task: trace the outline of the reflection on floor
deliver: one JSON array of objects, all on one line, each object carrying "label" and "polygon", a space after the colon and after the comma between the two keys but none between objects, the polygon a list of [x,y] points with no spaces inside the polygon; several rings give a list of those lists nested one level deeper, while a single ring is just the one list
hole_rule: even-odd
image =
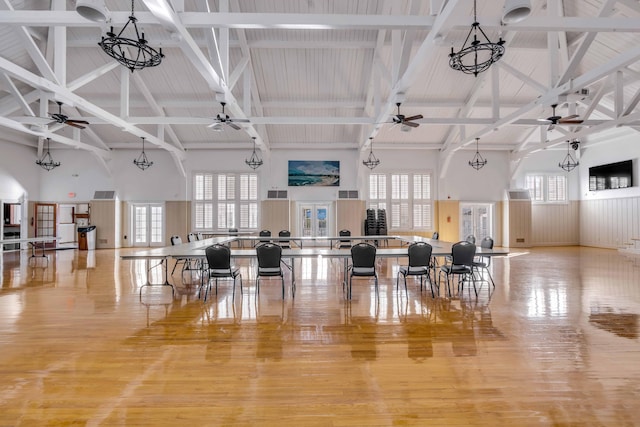
[{"label": "reflection on floor", "polygon": [[279,280],[262,282],[260,296],[255,293],[256,262],[239,262],[245,289],[232,297],[233,282],[224,280],[206,302],[197,296],[202,277],[195,271],[169,278],[176,288],[141,285],[164,282],[164,268],[155,261],[119,261],[119,255],[131,250],[50,251],[48,267],[29,265],[27,251],[4,254],[1,265],[0,310],[0,425],[330,425],[635,425],[640,387],[638,320],[640,313],[640,263],[615,251],[573,247],[534,249],[492,262],[495,291],[484,283],[477,296],[468,289],[453,298],[432,298],[427,286],[421,294],[418,281],[409,280],[408,293],[396,286],[397,267],[407,259],[379,261],[380,291],[377,299],[371,280],[354,281],[352,301],[344,299],[341,263],[321,259],[298,261],[296,298],[281,298]]}]

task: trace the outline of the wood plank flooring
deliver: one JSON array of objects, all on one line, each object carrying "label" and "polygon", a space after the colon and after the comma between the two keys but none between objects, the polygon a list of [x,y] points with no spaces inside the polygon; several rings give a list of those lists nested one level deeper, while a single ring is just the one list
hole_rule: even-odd
[{"label": "wood plank flooring", "polygon": [[[144,261],[121,261],[118,256],[130,250],[50,251],[48,268],[28,265],[28,252],[3,253],[0,295],[0,426],[406,426],[631,426],[640,424],[640,257],[625,257],[612,250],[573,247],[533,249],[494,261],[492,269],[497,288],[490,294],[485,283],[477,299],[472,291],[453,298],[432,298],[429,291],[420,292],[418,282],[409,279],[407,296],[402,286],[396,291],[397,260],[380,262],[380,294],[376,300],[372,280],[355,280],[352,301],[344,301],[341,282],[342,263],[324,259],[306,260],[296,265],[298,284],[295,298],[280,299],[280,281],[264,280],[258,299],[255,294],[255,266],[248,261],[241,263],[245,294],[232,297],[230,282],[222,282],[207,302],[197,299],[197,278],[181,280],[175,272],[176,296],[166,287],[144,287],[147,265]],[[162,282],[161,268],[153,268],[151,280]]]}]

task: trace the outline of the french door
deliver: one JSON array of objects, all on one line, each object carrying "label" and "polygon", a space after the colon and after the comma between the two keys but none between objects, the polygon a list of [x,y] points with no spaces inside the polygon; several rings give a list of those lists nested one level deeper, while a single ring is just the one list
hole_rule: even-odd
[{"label": "french door", "polygon": [[471,235],[475,236],[477,244],[485,237],[493,237],[493,226],[494,222],[493,213],[493,204],[489,203],[461,203],[460,208],[460,240],[464,240]]},{"label": "french door", "polygon": [[139,247],[164,246],[164,206],[161,204],[139,203],[132,204],[131,218],[132,228],[133,246]]},{"label": "french door", "polygon": [[[56,237],[56,204],[41,204],[39,203],[35,205],[35,214],[36,218],[35,225],[35,237]],[[44,243],[44,246],[48,248],[53,248],[57,245],[55,241]]]},{"label": "french door", "polygon": [[300,206],[300,229],[302,233],[302,236],[315,237],[323,237],[328,236],[329,230],[330,206],[329,204],[304,204]]}]

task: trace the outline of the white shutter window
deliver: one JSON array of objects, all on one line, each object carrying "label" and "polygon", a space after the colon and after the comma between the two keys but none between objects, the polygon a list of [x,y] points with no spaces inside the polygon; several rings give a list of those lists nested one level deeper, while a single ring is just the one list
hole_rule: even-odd
[{"label": "white shutter window", "polygon": [[548,201],[553,202],[566,201],[566,177],[561,175],[557,175],[555,176],[548,176]]}]

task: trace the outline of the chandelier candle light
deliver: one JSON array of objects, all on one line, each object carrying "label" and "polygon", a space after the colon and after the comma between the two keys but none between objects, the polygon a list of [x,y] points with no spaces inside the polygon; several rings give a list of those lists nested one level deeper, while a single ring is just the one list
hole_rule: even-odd
[{"label": "chandelier candle light", "polygon": [[[132,71],[137,70],[141,70],[147,67],[156,66],[160,64],[164,56],[161,48],[157,50],[149,46],[144,36],[144,32],[140,33],[137,26],[137,20],[134,15],[134,0],[131,1],[131,14],[127,22],[119,33],[115,35],[113,25],[110,31],[106,33],[106,37],[102,37],[102,40],[98,44],[107,54]],[[129,24],[132,24],[135,34],[135,39],[122,36]]]},{"label": "chandelier candle light", "polygon": [[481,169],[483,167],[487,164],[487,160],[483,158],[479,152],[478,147],[479,138],[475,138],[476,142],[476,152],[472,160],[468,162],[470,166],[477,170]]},{"label": "chandelier candle light", "polygon": [[370,152],[367,159],[363,161],[363,164],[372,170],[380,164],[380,160],[376,158],[374,154],[373,153],[373,138],[369,138],[370,142]]},{"label": "chandelier candle light", "polygon": [[[462,47],[458,52],[454,52],[453,46],[451,49],[449,64],[452,69],[461,71],[467,74],[472,74],[477,77],[478,74],[488,69],[491,65],[499,60],[505,53],[504,42],[501,37],[497,43],[491,42],[482,29],[477,21],[476,1],[474,0],[474,21]],[[482,43],[478,38],[478,31],[486,41]],[[470,41],[472,35],[472,41]]]},{"label": "chandelier candle light", "polygon": [[49,148],[50,139],[46,137],[47,145],[46,152],[41,159],[38,159],[35,163],[40,166],[45,170],[50,171],[62,164],[59,162],[55,162],[52,157],[50,153]]},{"label": "chandelier candle light", "polygon": [[144,171],[145,170],[153,165],[153,162],[148,160],[148,159],[144,150],[145,137],[141,137],[142,141],[142,151],[138,158],[134,159],[133,162],[137,167]]},{"label": "chandelier candle light", "polygon": [[253,169],[257,169],[259,167],[263,164],[263,160],[259,158],[259,157],[256,152],[256,142],[255,144],[256,137],[252,137],[253,141],[253,150],[252,154],[249,159],[245,159],[245,163]]},{"label": "chandelier candle light", "polygon": [[573,144],[577,150],[579,142],[576,140],[573,141],[575,142],[567,141],[567,153],[565,157],[562,162],[558,164],[559,167],[568,172],[572,171],[574,169],[579,165],[579,161],[575,160],[571,155],[570,150]]}]

